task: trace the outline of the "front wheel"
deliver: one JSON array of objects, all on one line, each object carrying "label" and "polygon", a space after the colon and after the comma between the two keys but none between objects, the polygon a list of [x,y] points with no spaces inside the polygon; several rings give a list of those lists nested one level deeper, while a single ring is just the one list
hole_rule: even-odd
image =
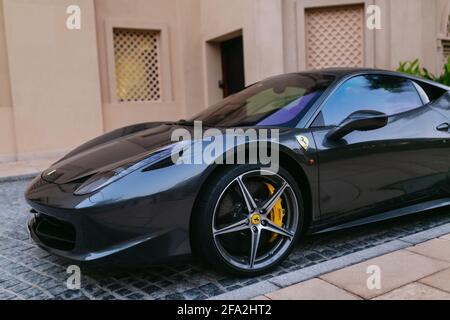
[{"label": "front wheel", "polygon": [[301,232],[304,218],[301,193],[295,181],[287,171],[281,168],[278,173],[269,172],[256,166],[239,166],[226,169],[213,177],[200,196],[196,210],[194,214],[191,227],[192,233],[192,245],[195,254],[211,265],[242,276],[255,276],[268,271],[278,265],[288,256]]}]

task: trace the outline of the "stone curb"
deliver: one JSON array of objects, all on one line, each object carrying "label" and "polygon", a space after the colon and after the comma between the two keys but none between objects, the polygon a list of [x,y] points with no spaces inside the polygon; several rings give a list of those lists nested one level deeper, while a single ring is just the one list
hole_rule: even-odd
[{"label": "stone curb", "polygon": [[0,183],[14,182],[19,181],[25,180],[29,180],[34,178],[40,174],[39,172],[34,172],[36,173],[30,173],[21,175],[11,176],[7,176],[1,177],[0,175]]},{"label": "stone curb", "polygon": [[386,254],[437,238],[450,233],[450,222],[449,223],[436,227],[392,241],[353,253],[327,261],[305,268],[274,277],[255,284],[213,297],[209,300],[244,300],[276,291],[282,288],[321,276],[321,275],[359,263]]},{"label": "stone curb", "polygon": [[262,281],[230,292],[213,297],[207,300],[243,300],[252,298],[257,296],[266,294],[267,293],[276,291],[280,289],[280,287],[273,283],[267,280]]},{"label": "stone curb", "polygon": [[434,228],[404,237],[400,238],[399,240],[406,242],[412,245],[414,245],[434,239],[444,235],[450,233],[450,223],[449,223]]}]

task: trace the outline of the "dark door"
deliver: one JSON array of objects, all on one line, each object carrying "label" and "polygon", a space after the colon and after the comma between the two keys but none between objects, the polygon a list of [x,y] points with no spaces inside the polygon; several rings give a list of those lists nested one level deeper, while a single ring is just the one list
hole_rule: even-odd
[{"label": "dark door", "polygon": [[[320,192],[322,217],[331,219],[346,218],[354,218],[358,216],[376,214],[423,202],[441,199],[449,196],[446,178],[450,161],[450,136],[448,132],[437,130],[439,125],[448,121],[442,113],[436,111],[432,103],[424,105],[415,83],[407,79],[399,77],[372,75],[353,77],[343,84],[329,97],[313,125],[313,135],[317,145],[320,170]],[[382,128],[370,131],[354,131],[335,143],[325,137],[328,132],[350,114],[360,110],[374,110],[383,112],[390,116],[388,124]]]},{"label": "dark door", "polygon": [[244,58],[243,47],[243,37],[241,36],[221,43],[222,67],[223,81],[222,86],[224,98],[242,90],[245,88]]}]

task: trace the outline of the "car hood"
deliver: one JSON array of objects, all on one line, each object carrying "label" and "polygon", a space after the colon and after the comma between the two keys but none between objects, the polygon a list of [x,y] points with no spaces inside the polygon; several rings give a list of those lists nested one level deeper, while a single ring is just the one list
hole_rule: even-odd
[{"label": "car hood", "polygon": [[173,143],[171,140],[172,131],[180,127],[172,125],[161,125],[153,128],[145,130],[123,137],[119,137],[106,141],[83,150],[78,153],[73,151],[67,156],[53,165],[42,174],[42,178],[48,182],[59,184],[71,183],[84,180],[99,172],[113,169],[121,165],[131,162],[135,162],[143,158],[153,151]]}]

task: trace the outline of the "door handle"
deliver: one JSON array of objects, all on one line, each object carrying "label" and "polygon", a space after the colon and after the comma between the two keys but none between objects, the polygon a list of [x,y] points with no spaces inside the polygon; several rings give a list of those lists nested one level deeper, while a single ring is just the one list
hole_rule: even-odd
[{"label": "door handle", "polygon": [[438,125],[436,129],[439,131],[449,131],[450,127],[450,124],[448,123],[442,123],[444,124],[440,124],[439,127]]}]

